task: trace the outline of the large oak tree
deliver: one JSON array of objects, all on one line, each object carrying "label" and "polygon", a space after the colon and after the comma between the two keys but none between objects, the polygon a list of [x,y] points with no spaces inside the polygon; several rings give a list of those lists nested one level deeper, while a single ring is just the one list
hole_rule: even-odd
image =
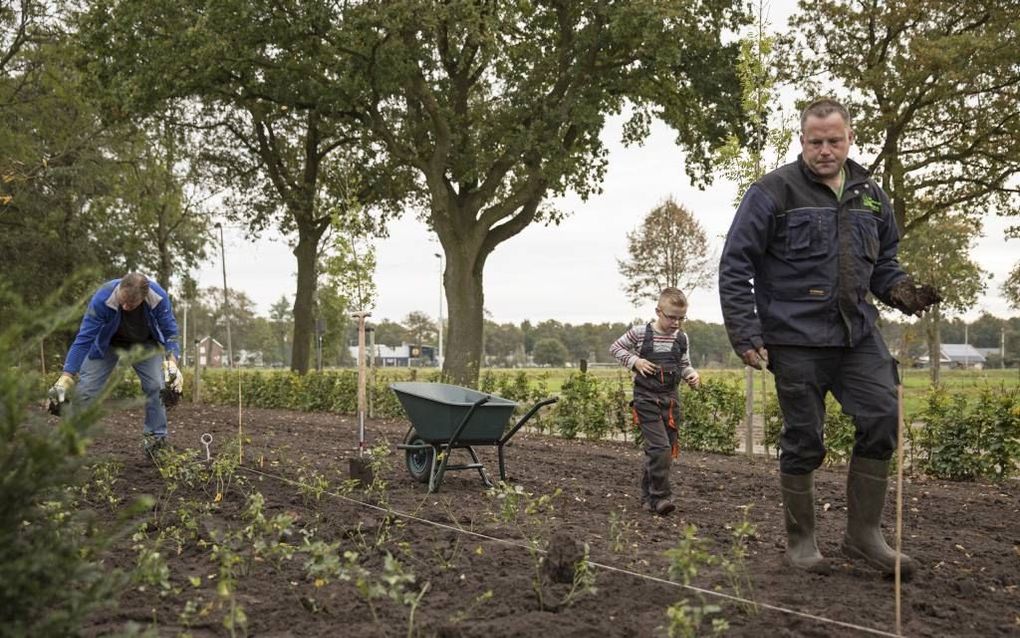
[{"label": "large oak tree", "polygon": [[641,141],[653,116],[661,118],[676,130],[678,144],[687,151],[686,171],[693,177],[705,175],[711,154],[740,119],[735,45],[723,45],[724,34],[738,27],[743,16],[735,0],[666,1],[656,0],[526,0],[516,3],[492,0],[438,2],[404,1],[352,4],[341,35],[347,70],[362,85],[355,110],[393,162],[416,171],[426,203],[424,218],[437,235],[447,258],[443,279],[449,310],[449,343],[443,374],[453,382],[473,385],[477,381],[482,345],[485,262],[494,249],[533,223],[557,222],[562,213],[543,205],[549,198],[572,190],[583,198],[597,191],[606,168],[607,152],[600,135],[607,117],[630,109],[632,115],[625,129],[627,141]]}]

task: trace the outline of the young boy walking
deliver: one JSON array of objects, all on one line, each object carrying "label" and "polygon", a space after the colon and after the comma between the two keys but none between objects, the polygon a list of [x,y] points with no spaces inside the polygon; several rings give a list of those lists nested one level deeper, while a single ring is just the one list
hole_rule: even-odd
[{"label": "young boy walking", "polygon": [[632,408],[635,421],[640,427],[644,441],[644,462],[641,482],[642,506],[652,512],[665,516],[674,511],[675,507],[671,500],[670,471],[672,461],[679,453],[677,425],[680,417],[678,387],[681,380],[693,388],[700,386],[700,376],[690,363],[688,338],[680,328],[686,317],[688,304],[685,296],[678,288],[666,288],[660,293],[656,310],[656,320],[643,325],[634,326],[612,344],[609,351],[620,363],[634,372],[634,382]]}]

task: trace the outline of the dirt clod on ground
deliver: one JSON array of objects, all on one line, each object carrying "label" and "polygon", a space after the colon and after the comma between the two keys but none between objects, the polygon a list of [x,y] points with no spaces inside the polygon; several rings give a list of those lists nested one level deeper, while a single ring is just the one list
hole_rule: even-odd
[{"label": "dirt clod on ground", "polygon": [[572,583],[574,578],[575,567],[584,557],[584,547],[573,536],[563,531],[554,533],[550,539],[543,563],[543,572],[550,581],[557,583]]}]

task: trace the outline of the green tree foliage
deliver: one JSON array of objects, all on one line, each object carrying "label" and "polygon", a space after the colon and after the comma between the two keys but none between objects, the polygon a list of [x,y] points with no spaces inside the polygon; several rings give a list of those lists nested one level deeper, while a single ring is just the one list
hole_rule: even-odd
[{"label": "green tree foliage", "polygon": [[534,362],[539,365],[562,366],[566,361],[568,354],[566,347],[558,339],[549,337],[541,339],[535,343],[535,346],[532,354]]},{"label": "green tree foliage", "polygon": [[197,187],[201,178],[192,161],[194,150],[188,147],[195,142],[187,130],[171,127],[167,122],[145,123],[150,129],[139,127],[123,143],[123,154],[116,163],[119,169],[108,191],[93,200],[91,206],[103,212],[126,229],[120,249],[124,251],[127,269],[152,273],[166,289],[171,290],[176,276],[193,268],[207,257],[206,251],[212,237],[207,211],[203,207],[206,196],[198,194]]},{"label": "green tree foliage", "polygon": [[278,348],[278,357],[274,357],[282,363],[290,362],[290,352],[287,342],[287,335],[292,333],[292,305],[285,295],[282,295],[280,299],[271,306],[268,318],[272,327],[276,345]]},{"label": "green tree foliage", "polygon": [[[1010,273],[1007,279],[1001,286],[1001,291],[1003,295],[1007,300],[1012,308],[1016,309],[1020,309],[1020,264],[1017,264]],[[1014,230],[1014,236],[1017,234]]]},{"label": "green tree foliage", "polygon": [[904,237],[927,223],[939,228],[942,217],[951,212],[979,217],[991,211],[1016,215],[1019,191],[1014,178],[1020,171],[1020,156],[1011,151],[1020,132],[1020,28],[1020,8],[1017,4],[983,0],[963,3],[946,0],[904,0],[871,2],[835,0],[801,1],[801,11],[792,18],[796,53],[786,67],[797,72],[811,94],[818,92],[814,80],[829,81],[840,87],[853,117],[858,143],[875,154],[869,168],[876,172],[893,203],[897,223]]},{"label": "green tree foliage", "polygon": [[783,163],[792,138],[792,132],[779,104],[777,89],[780,83],[780,58],[776,48],[777,37],[770,33],[770,24],[766,18],[764,3],[759,1],[756,8],[752,28],[740,39],[740,54],[737,67],[742,91],[741,106],[749,123],[750,135],[746,142],[732,134],[719,152],[718,159],[723,175],[737,183],[737,205],[751,184]]},{"label": "green tree foliage", "polygon": [[432,343],[437,339],[437,325],[435,321],[425,313],[421,311],[411,311],[404,319],[402,323],[405,327],[411,342],[415,344]]},{"label": "green tree foliage", "polygon": [[524,345],[524,335],[521,328],[511,323],[498,324],[486,319],[484,333],[486,358],[489,365],[503,366],[512,365],[516,363],[523,363]]},{"label": "green tree foliage", "polygon": [[[407,329],[402,325],[384,318],[378,323],[374,325],[375,333],[375,343],[392,347],[399,346],[408,341],[408,336]],[[353,326],[352,331],[354,335],[353,342],[356,343],[357,335],[357,331],[356,326]]]},{"label": "green tree foliage", "polygon": [[364,123],[392,161],[415,172],[426,207],[425,218],[438,235],[447,259],[444,282],[450,315],[450,349],[444,363],[444,374],[456,383],[475,384],[481,359],[483,316],[483,274],[486,259],[496,247],[533,223],[557,222],[562,214],[543,204],[547,196],[573,191],[585,197],[597,190],[606,168],[606,150],[600,137],[606,118],[630,106],[632,115],[624,131],[628,142],[644,138],[654,114],[676,129],[678,143],[688,152],[687,171],[704,177],[711,153],[740,118],[733,100],[738,91],[734,68],[735,46],[722,44],[722,34],[740,24],[740,4],[731,0],[706,0],[697,4],[646,0],[612,3],[587,0],[572,2],[454,2],[438,4],[422,0],[397,3],[358,3],[351,5],[343,32],[351,74],[363,89],[357,108]]},{"label": "green tree foliage", "polygon": [[[944,300],[921,318],[921,322],[926,334],[929,352],[941,352],[940,316],[945,310],[962,312],[974,304],[978,295],[985,289],[985,273],[970,257],[970,247],[975,233],[973,221],[967,216],[944,212],[937,224],[918,226],[901,244],[901,263],[920,281],[929,282],[940,290]],[[931,373],[933,383],[939,383],[940,357],[932,357]]]},{"label": "green tree foliage", "polygon": [[302,373],[308,370],[314,324],[320,241],[339,217],[346,225],[371,230],[377,222],[366,212],[401,199],[410,191],[399,183],[404,174],[399,167],[384,166],[352,117],[347,71],[338,67],[336,43],[344,6],[322,0],[294,6],[266,1],[233,0],[217,3],[215,10],[199,0],[170,3],[98,0],[81,17],[81,37],[89,54],[88,63],[103,85],[112,108],[121,109],[137,117],[160,112],[169,104],[184,107],[183,118],[203,133],[203,161],[211,167],[210,177],[228,192],[229,215],[248,224],[253,234],[273,225],[286,235],[296,235],[297,285],[295,294],[292,370]]},{"label": "green tree foliage", "polygon": [[[202,339],[209,336],[226,345],[226,315],[224,311],[223,288],[210,287],[200,290],[197,298],[188,305],[189,319],[189,331],[195,339]],[[253,334],[257,321],[254,301],[240,290],[230,289],[228,294],[231,338],[235,354],[242,349],[263,349],[254,341]],[[270,335],[263,330],[266,339]]]},{"label": "green tree foliage", "polygon": [[[177,273],[202,257],[205,238],[197,206],[186,210],[185,187],[186,176],[181,164],[170,160],[161,141],[145,134],[142,129],[112,116],[95,102],[95,87],[87,71],[74,63],[80,53],[61,4],[26,1],[0,4],[0,146],[0,274],[28,304],[40,304],[60,281],[68,281],[74,273],[91,272],[93,279],[74,278],[76,288],[64,286],[66,304],[92,292],[103,281],[137,269],[157,276],[161,283],[170,288]],[[45,350],[49,365],[57,365],[74,333],[71,329],[57,332],[48,339]]]},{"label": "green tree foliage", "polygon": [[708,237],[693,213],[670,197],[649,212],[638,227],[627,234],[627,259],[618,261],[618,268],[625,282],[624,291],[635,306],[641,306],[649,300],[657,298],[660,291],[667,287],[676,287],[689,294],[698,288],[710,285],[716,274],[716,267],[708,252]]}]

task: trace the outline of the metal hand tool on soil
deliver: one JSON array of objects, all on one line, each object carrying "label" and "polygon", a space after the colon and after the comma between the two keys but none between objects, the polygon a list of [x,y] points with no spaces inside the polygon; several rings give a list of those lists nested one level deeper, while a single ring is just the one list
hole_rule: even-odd
[{"label": "metal hand tool on soil", "polygon": [[204,445],[206,455],[205,462],[211,462],[210,446],[213,440],[212,434],[208,433],[203,433],[200,438],[201,443]]}]

